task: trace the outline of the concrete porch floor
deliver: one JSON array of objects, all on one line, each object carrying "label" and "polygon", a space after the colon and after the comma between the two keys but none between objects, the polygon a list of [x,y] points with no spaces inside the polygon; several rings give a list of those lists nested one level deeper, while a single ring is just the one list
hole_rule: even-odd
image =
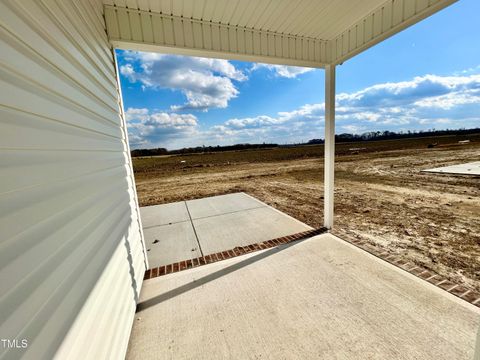
[{"label": "concrete porch floor", "polygon": [[305,231],[313,228],[244,193],[234,193],[224,195],[160,205],[145,207],[140,208],[149,264],[150,268],[166,265],[215,253],[272,239]]},{"label": "concrete porch floor", "polygon": [[142,290],[129,344],[127,359],[302,359],[473,359],[476,333],[480,322],[480,309],[330,234],[324,234],[308,239],[145,281]]}]

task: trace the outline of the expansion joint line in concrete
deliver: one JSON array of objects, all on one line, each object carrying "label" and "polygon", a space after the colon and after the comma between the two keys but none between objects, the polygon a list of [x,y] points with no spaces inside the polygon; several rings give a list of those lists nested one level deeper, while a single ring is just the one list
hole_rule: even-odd
[{"label": "expansion joint line in concrete", "polygon": [[209,218],[219,217],[221,216],[233,214],[243,212],[247,212],[253,210],[264,208],[268,208],[264,205],[260,206],[245,209],[237,210],[226,212],[220,213],[222,214],[217,214],[200,217],[195,218],[194,220],[201,220]]},{"label": "expansion joint line in concrete", "polygon": [[196,240],[199,247],[200,252],[203,258],[204,254],[199,240],[195,226],[193,222],[193,220],[189,210],[188,205],[186,201],[184,201],[185,205],[190,221],[191,225],[193,229]]},{"label": "expansion joint line in concrete", "polygon": [[232,258],[257,251],[267,249],[292,242],[309,238],[326,232],[327,228],[323,228],[314,229],[286,236],[244,246],[238,246],[232,249],[204,256],[202,252],[202,257],[181,261],[171,264],[149,269],[145,272],[144,280],[145,280],[172,273],[215,262]]},{"label": "expansion joint line in concrete", "polygon": [[[191,222],[193,222],[193,220],[201,220],[209,218],[219,217],[224,215],[228,215],[247,211],[254,210],[262,208],[268,208],[264,205],[260,206],[245,209],[226,212],[219,214],[210,215],[201,217],[198,217],[194,219],[190,216],[190,220],[186,220],[176,221],[168,223],[158,225],[144,226],[143,229],[148,229],[172,225],[190,221]],[[185,204],[188,212],[188,207],[186,203],[185,201]]]}]

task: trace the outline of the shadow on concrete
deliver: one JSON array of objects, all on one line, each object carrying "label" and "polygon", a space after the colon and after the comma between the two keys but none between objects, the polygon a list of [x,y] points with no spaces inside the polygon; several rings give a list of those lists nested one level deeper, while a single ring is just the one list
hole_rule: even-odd
[{"label": "shadow on concrete", "polygon": [[169,291],[137,304],[137,313],[168,300],[185,293],[210,282],[241,269],[251,264],[261,260],[302,242],[311,238],[306,238],[297,241],[271,248],[271,249],[260,252],[241,261],[196,280]]}]

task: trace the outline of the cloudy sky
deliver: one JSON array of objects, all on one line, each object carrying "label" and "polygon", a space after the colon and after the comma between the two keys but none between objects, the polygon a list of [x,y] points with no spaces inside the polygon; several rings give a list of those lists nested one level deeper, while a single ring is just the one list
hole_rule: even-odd
[{"label": "cloudy sky", "polygon": [[[117,51],[120,66],[121,82],[131,147],[136,148],[163,147],[173,149],[189,146],[265,142],[288,143],[306,141],[313,138],[323,138],[324,124],[324,71],[311,69],[221,60],[124,51]],[[336,133],[360,133],[376,130],[404,131],[409,130],[480,127],[480,49],[478,17],[480,6],[479,0],[462,0],[437,14],[337,67],[337,84]]]}]

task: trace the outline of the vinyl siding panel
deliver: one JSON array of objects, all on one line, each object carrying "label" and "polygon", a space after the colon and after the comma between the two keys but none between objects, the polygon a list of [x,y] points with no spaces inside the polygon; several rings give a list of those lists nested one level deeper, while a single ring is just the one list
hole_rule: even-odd
[{"label": "vinyl siding panel", "polygon": [[0,333],[3,339],[28,339],[27,349],[0,349],[0,359],[39,359],[56,357],[62,359],[118,359],[124,356],[146,265],[144,249],[124,119],[121,110],[113,54],[106,35],[101,3],[95,0],[67,1],[39,0],[2,0],[0,5],[0,244]]}]

